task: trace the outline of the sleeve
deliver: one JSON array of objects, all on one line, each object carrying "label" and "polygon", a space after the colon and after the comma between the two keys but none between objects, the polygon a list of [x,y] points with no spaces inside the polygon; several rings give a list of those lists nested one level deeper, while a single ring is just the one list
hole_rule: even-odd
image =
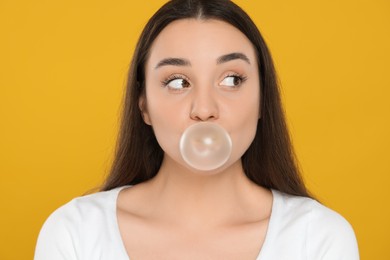
[{"label": "sleeve", "polygon": [[77,219],[78,212],[68,203],[51,214],[42,227],[38,237],[35,251],[34,260],[74,260],[78,259],[77,255],[78,235],[78,223]]},{"label": "sleeve", "polygon": [[311,238],[307,241],[308,259],[319,260],[359,260],[359,254],[357,241],[352,227],[343,217],[336,212],[323,206],[318,203],[311,212],[310,219],[310,223],[308,231],[309,232],[308,237]]}]

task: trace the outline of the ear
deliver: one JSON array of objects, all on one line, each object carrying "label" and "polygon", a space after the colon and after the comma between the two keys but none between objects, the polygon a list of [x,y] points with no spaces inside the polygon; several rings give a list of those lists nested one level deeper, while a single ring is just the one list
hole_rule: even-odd
[{"label": "ear", "polygon": [[258,116],[258,120],[260,120],[262,116],[262,110],[260,105]]},{"label": "ear", "polygon": [[141,95],[141,97],[139,99],[138,104],[143,120],[146,124],[151,125],[151,122],[149,114],[147,110],[146,99],[145,95]]},{"label": "ear", "polygon": [[262,117],[262,115],[263,107],[262,109],[263,103],[263,95],[261,91],[261,89],[260,87],[260,91],[259,104],[260,102],[259,106],[258,119],[259,121]]}]

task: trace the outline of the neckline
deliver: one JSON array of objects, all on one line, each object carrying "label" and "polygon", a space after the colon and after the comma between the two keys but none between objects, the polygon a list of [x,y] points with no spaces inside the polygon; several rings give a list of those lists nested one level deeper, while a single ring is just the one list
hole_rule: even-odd
[{"label": "neckline", "polygon": [[256,260],[259,260],[263,258],[267,254],[269,246],[268,246],[270,242],[273,232],[275,229],[275,220],[277,213],[277,207],[279,199],[279,194],[277,190],[271,189],[270,189],[272,193],[272,204],[270,217],[266,233],[264,239],[263,244],[257,257],[256,256]]},{"label": "neckline", "polygon": [[[279,196],[278,191],[274,190],[275,189],[270,189],[272,193],[272,204],[270,217],[267,229],[262,246],[255,260],[259,260],[264,257],[268,250],[268,245],[271,238],[275,223],[275,218],[277,207],[277,201],[279,200]],[[113,222],[115,227],[115,231],[116,239],[119,242],[123,255],[127,257],[128,260],[132,260],[128,254],[123,240],[120,232],[117,214],[117,201],[120,193],[123,189],[133,186],[131,185],[124,185],[126,186],[117,187],[111,191],[115,191],[114,195],[113,204]]]},{"label": "neckline", "polygon": [[113,212],[112,216],[112,220],[113,224],[115,227],[115,240],[117,240],[119,246],[121,251],[122,251],[123,256],[127,257],[128,260],[130,260],[130,258],[128,254],[123,240],[120,232],[118,220],[118,210],[117,203],[119,195],[119,194],[123,189],[133,186],[131,185],[127,185],[119,187],[113,189],[112,191],[115,191],[113,195],[112,207],[111,212]]}]

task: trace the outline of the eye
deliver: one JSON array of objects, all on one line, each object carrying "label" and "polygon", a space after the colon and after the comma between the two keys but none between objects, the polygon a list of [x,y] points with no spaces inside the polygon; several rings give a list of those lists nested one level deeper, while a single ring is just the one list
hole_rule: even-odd
[{"label": "eye", "polygon": [[238,75],[229,75],[225,77],[220,84],[222,86],[233,87],[237,87],[241,85],[246,79],[245,77]]},{"label": "eye", "polygon": [[162,82],[163,86],[169,88],[170,90],[177,91],[190,87],[190,83],[182,76],[178,76],[174,75],[174,76],[168,78]]}]

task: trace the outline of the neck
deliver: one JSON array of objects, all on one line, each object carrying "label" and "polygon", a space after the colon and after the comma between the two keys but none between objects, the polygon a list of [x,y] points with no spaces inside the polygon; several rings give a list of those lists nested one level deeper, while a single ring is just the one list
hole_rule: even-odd
[{"label": "neck", "polygon": [[[195,172],[181,166],[175,165],[165,159],[157,176],[147,183],[153,195],[152,203],[151,207],[155,215],[168,221],[174,221],[176,225],[180,224],[197,228],[201,226],[214,226],[222,223],[229,224],[234,224],[245,218],[249,221],[255,221],[261,214],[262,203],[261,199],[270,194],[268,190],[262,188],[250,181],[246,176],[242,168],[241,161],[235,163],[226,169],[213,173],[207,173]],[[253,212],[254,207],[259,212]]]}]

